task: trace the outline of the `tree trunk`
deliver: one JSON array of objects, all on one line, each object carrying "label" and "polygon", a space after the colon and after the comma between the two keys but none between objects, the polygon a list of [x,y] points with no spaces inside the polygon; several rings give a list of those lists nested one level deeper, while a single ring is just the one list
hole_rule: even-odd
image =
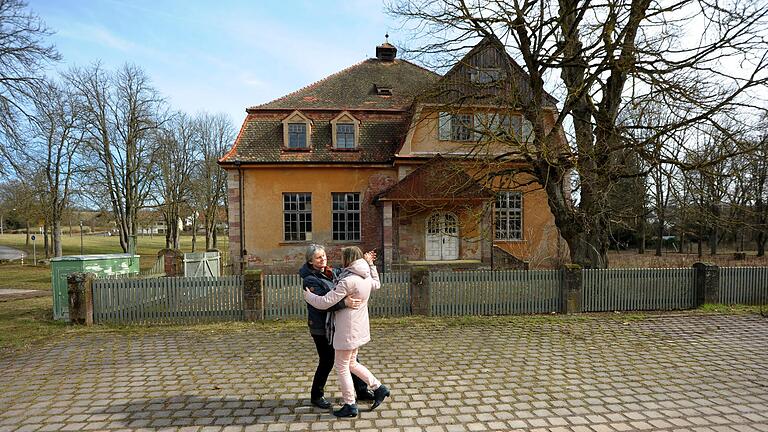
[{"label": "tree trunk", "polygon": [[638,232],[640,233],[640,237],[638,247],[638,254],[644,254],[646,247],[646,222],[644,217],[640,219],[638,226]]},{"label": "tree trunk", "polygon": [[762,231],[759,231],[756,237],[757,252],[757,256],[762,258],[765,254],[765,250],[766,240],[768,240],[768,237],[765,232],[761,230]]},{"label": "tree trunk", "polygon": [[51,257],[50,256],[50,244],[49,239],[50,225],[48,221],[46,221],[45,220],[43,229],[44,245],[44,255],[46,259]]},{"label": "tree trunk", "polygon": [[30,224],[28,220],[26,222],[25,220],[26,230],[26,238],[25,245],[28,246],[29,246],[30,240]]},{"label": "tree trunk", "polygon": [[192,241],[192,247],[191,251],[196,253],[197,234],[196,236],[197,228],[197,219],[196,214],[193,210],[192,219],[192,238],[191,243]]},{"label": "tree trunk", "polygon": [[[54,220],[53,223],[52,231],[53,255],[56,257],[60,257],[63,255],[62,248],[62,241],[61,236],[62,238],[61,226],[60,222]],[[71,226],[70,228],[70,235],[71,233]]]},{"label": "tree trunk", "polygon": [[664,234],[664,215],[661,211],[658,218],[659,227],[658,225],[657,233],[658,239],[655,250],[655,256],[662,256],[662,251],[664,239],[663,240]]}]

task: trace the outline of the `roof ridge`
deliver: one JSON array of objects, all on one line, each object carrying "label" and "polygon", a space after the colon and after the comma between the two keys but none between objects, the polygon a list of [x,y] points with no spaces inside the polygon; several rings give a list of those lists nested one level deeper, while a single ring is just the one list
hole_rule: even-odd
[{"label": "roof ridge", "polygon": [[275,99],[258,105],[252,106],[246,109],[256,109],[265,105],[280,101],[324,82],[351,69],[361,65],[366,62],[372,60],[372,58],[368,58],[350,66],[325,77],[319,80],[309,84],[299,89]]},{"label": "roof ridge", "polygon": [[427,72],[431,73],[439,78],[442,78],[442,75],[434,71],[405,59],[397,59],[399,60],[421,69]]}]

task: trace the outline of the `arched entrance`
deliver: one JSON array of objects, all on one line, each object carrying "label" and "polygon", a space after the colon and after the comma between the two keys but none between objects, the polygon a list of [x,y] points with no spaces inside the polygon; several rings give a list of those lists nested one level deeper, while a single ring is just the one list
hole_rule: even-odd
[{"label": "arched entrance", "polygon": [[426,241],[426,260],[433,261],[456,260],[459,256],[459,237],[458,220],[455,214],[448,212],[434,212],[427,218]]}]

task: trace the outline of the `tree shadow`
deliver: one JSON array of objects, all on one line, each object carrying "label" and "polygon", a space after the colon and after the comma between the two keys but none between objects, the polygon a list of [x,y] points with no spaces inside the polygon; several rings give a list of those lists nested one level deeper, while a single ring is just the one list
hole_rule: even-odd
[{"label": "tree shadow", "polygon": [[241,398],[221,396],[204,397],[196,395],[179,395],[174,397],[130,400],[125,403],[106,406],[101,409],[101,414],[109,415],[111,420],[130,428],[147,428],[201,426],[213,426],[246,425],[258,423],[290,423],[299,421],[306,422],[333,418],[329,410],[322,410],[310,405],[308,399],[261,399],[257,397],[249,397]]}]

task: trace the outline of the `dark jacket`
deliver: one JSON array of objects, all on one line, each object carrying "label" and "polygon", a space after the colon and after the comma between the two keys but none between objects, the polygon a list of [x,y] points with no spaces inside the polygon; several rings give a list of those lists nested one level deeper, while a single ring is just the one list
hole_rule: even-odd
[{"label": "dark jacket", "polygon": [[[305,263],[299,271],[299,275],[303,278],[303,283],[302,287],[309,287],[313,293],[322,296],[335,288],[334,280],[337,279],[341,271],[340,269],[334,269],[328,274],[317,271],[310,263]],[[326,321],[328,312],[345,308],[344,299],[326,310],[319,310],[307,303],[308,315],[308,324],[311,334],[318,335],[326,335]]]}]

